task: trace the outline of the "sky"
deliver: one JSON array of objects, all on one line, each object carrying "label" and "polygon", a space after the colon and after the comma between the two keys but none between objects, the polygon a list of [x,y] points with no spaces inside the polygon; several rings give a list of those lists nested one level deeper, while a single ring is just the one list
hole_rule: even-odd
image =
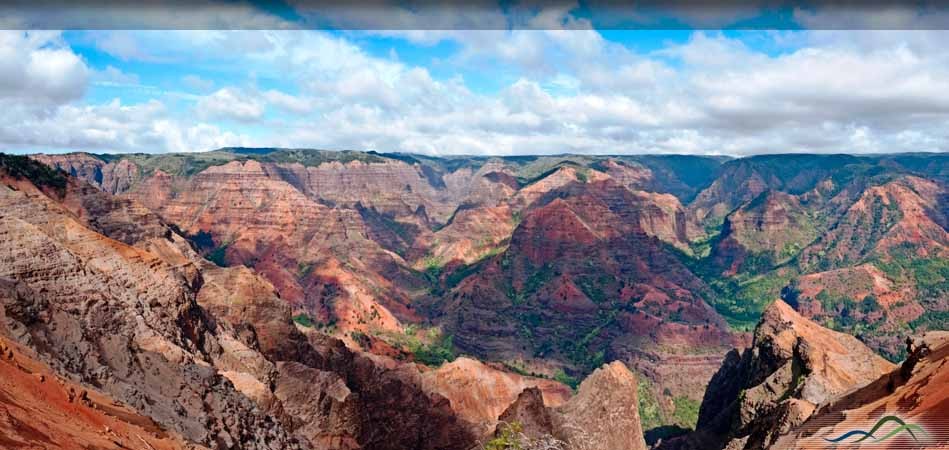
[{"label": "sky", "polygon": [[[938,29],[881,30],[889,25],[905,28],[931,17],[912,10],[891,9],[844,17],[832,10],[721,8],[670,13],[596,10],[569,4],[516,9],[501,5],[464,11],[429,8],[386,9],[384,18],[372,8],[316,10],[306,5],[233,3],[167,19],[168,10],[156,10],[141,23],[143,31],[96,29],[135,11],[73,11],[83,30],[35,31],[21,29],[35,24],[76,25],[56,21],[52,9],[2,14],[10,31],[0,31],[0,152],[192,152],[232,146],[375,150],[440,155],[463,154],[656,153],[742,155],[769,153],[879,153],[949,151],[949,33]],[[648,29],[630,30],[625,21],[649,22]],[[179,26],[190,30],[153,29]],[[840,30],[841,25],[865,30]]]}]

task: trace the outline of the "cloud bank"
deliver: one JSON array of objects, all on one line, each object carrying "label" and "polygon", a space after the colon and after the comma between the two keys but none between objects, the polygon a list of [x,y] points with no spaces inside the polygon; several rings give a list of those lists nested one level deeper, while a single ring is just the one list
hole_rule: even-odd
[{"label": "cloud bank", "polygon": [[949,150],[949,47],[942,45],[949,33],[942,31],[801,31],[693,32],[647,49],[638,48],[636,31],[620,36],[600,32],[565,9],[539,11],[529,19],[552,25],[542,30],[335,32],[296,30],[270,31],[93,31],[76,33],[0,31],[0,149],[19,151],[169,152],[206,150],[231,145],[364,149],[435,154],[676,153],[741,155],[784,152],[836,152],[855,153]]}]

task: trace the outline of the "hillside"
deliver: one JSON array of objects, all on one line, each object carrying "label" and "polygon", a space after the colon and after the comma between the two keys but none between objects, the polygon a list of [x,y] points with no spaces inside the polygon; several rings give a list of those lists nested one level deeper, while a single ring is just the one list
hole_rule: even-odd
[{"label": "hillside", "polygon": [[[836,330],[850,333],[893,362],[905,356],[900,342],[907,333],[948,328],[949,269],[946,265],[948,157],[940,154],[864,155],[771,155],[735,159],[682,156],[598,156],[440,157],[378,152],[228,148],[205,153],[149,155],[38,155],[33,157],[109,194],[98,201],[87,191],[84,214],[106,217],[94,205],[128,201],[138,209],[135,215],[177,230],[199,255],[222,267],[248,266],[270,283],[298,323],[340,338],[351,348],[436,366],[462,353],[499,364],[511,370],[575,383],[601,363],[621,359],[642,377],[643,422],[654,428],[665,423],[694,427],[698,402],[724,351],[747,342],[766,305],[781,296],[802,314]],[[49,173],[51,190],[60,189],[56,172]],[[104,217],[91,225],[110,231]]]}]

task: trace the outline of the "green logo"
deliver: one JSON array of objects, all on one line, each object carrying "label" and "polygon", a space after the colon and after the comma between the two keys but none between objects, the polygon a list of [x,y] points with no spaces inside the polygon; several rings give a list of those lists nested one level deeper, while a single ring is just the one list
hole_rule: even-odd
[{"label": "green logo", "polygon": [[[923,428],[918,425],[905,422],[897,416],[890,415],[880,418],[869,432],[862,430],[852,430],[832,439],[824,438],[826,441],[836,443],[844,441],[856,436],[861,436],[852,443],[857,443],[872,439],[877,443],[885,441],[903,432],[908,433],[914,441],[918,441],[929,436]],[[874,435],[885,423],[894,422],[900,425],[882,437],[878,437]]]}]

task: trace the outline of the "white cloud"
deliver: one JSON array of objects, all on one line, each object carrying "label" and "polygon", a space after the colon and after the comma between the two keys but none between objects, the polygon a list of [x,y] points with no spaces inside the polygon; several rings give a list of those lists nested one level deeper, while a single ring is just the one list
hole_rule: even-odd
[{"label": "white cloud", "polygon": [[311,101],[288,94],[287,93],[275,90],[269,90],[263,93],[263,95],[267,102],[281,109],[292,113],[303,114],[307,113],[313,110],[314,106]]},{"label": "white cloud", "polygon": [[196,109],[199,115],[207,119],[227,119],[245,122],[259,121],[265,113],[265,104],[255,97],[232,88],[223,88],[210,95],[203,97],[197,102]]},{"label": "white cloud", "polygon": [[86,64],[59,39],[58,33],[44,32],[0,31],[0,98],[16,98],[34,103],[57,104],[80,98],[86,90],[90,76],[90,71]]},{"label": "white cloud", "polygon": [[5,108],[0,113],[0,143],[4,148],[36,151],[77,150],[101,152],[124,152],[203,151],[230,145],[247,145],[249,138],[220,130],[217,126],[205,123],[187,123],[172,119],[164,104],[156,100],[134,105],[123,105],[118,99],[105,104],[80,106],[62,105],[44,114],[37,114],[17,106]]},{"label": "white cloud", "polygon": [[[579,153],[668,152],[740,154],[789,151],[844,152],[949,150],[949,49],[941,44],[949,32],[820,32],[756,33],[752,39],[735,39],[719,33],[696,32],[685,42],[667,44],[662,50],[642,53],[608,40],[563,8],[543,11],[524,17],[564,29],[497,31],[396,32],[387,34],[428,45],[450,39],[460,47],[458,53],[429,67],[417,67],[381,52],[377,57],[358,45],[367,33],[337,35],[311,31],[109,32],[121,42],[129,36],[127,58],[203,74],[232,70],[214,81],[190,75],[179,80],[201,96],[159,91],[143,103],[82,104],[81,94],[90,77],[96,82],[138,84],[122,65],[93,72],[53,33],[0,41],[0,72],[1,144],[21,147],[36,146],[148,151],[182,151],[252,143],[267,146],[373,149],[433,153]],[[16,84],[38,83],[53,101],[25,100],[14,93]],[[469,77],[508,79],[499,92],[475,88]],[[57,51],[46,65],[33,63],[31,53]],[[185,121],[180,104],[198,120]],[[10,76],[33,70],[46,76]],[[237,132],[244,127],[254,131],[253,139]],[[762,52],[761,45],[780,48],[781,52]]]},{"label": "white cloud", "polygon": [[139,77],[133,73],[127,73],[111,65],[102,70],[94,72],[93,78],[96,85],[114,87],[129,87],[146,88],[146,86],[141,85]]}]

